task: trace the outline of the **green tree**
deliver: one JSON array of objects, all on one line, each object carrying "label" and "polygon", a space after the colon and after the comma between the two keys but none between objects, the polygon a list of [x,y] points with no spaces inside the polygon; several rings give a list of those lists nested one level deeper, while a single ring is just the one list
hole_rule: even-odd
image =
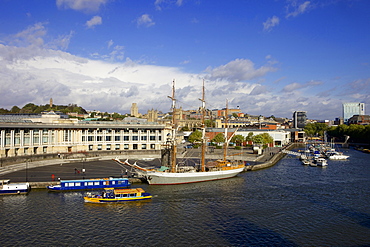
[{"label": "green tree", "polygon": [[10,111],[12,113],[19,113],[21,109],[17,106],[13,106]]},{"label": "green tree", "polygon": [[256,135],[255,134],[252,138],[252,140],[254,144],[263,144],[263,136],[260,134]]},{"label": "green tree", "polygon": [[324,123],[308,123],[304,128],[304,130],[307,136],[313,137],[314,136],[323,137],[324,133],[328,128],[328,126]]},{"label": "green tree", "polygon": [[273,143],[274,140],[273,139],[268,133],[265,133],[261,134],[263,138],[263,144],[266,145],[272,143]]},{"label": "green tree", "polygon": [[273,143],[273,138],[267,133],[262,133],[264,134],[259,134],[252,137],[253,143],[256,144],[261,144],[265,146],[269,144],[269,143]]},{"label": "green tree", "polygon": [[219,133],[210,141],[216,143],[221,143],[225,142],[225,139],[224,134],[220,133]]},{"label": "green tree", "polygon": [[244,136],[240,135],[234,135],[231,140],[231,142],[237,143],[236,144],[237,146],[241,146],[241,145],[245,140]]},{"label": "green tree", "polygon": [[196,130],[190,134],[188,140],[190,142],[194,144],[194,143],[198,143],[202,141],[202,132],[198,130]]},{"label": "green tree", "polygon": [[212,120],[205,120],[205,126],[210,128],[215,127],[215,122]]},{"label": "green tree", "polygon": [[245,138],[246,141],[253,141],[253,132],[249,132],[247,136]]}]

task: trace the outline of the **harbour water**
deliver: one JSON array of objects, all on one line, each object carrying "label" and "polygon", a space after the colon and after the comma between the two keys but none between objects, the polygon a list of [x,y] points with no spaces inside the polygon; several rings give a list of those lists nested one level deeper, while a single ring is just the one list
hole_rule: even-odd
[{"label": "harbour water", "polygon": [[33,190],[26,196],[4,196],[0,198],[1,231],[0,240],[1,246],[228,246],[370,246],[370,240],[370,155],[352,149],[343,151],[351,156],[348,161],[328,161],[329,165],[325,168],[304,166],[294,157],[287,156],[271,168],[252,172],[243,173],[232,179],[202,183],[168,186],[150,186],[146,184],[134,184],[134,187],[141,187],[154,196],[152,200],[143,202],[132,202],[117,204],[89,204],[83,202],[83,192],[51,193],[44,190]]}]

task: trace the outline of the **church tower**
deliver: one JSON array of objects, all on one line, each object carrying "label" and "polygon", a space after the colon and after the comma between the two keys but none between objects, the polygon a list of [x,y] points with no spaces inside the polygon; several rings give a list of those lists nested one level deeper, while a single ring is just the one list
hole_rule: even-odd
[{"label": "church tower", "polygon": [[135,117],[139,117],[138,110],[138,108],[137,103],[132,103],[131,112],[131,116]]}]

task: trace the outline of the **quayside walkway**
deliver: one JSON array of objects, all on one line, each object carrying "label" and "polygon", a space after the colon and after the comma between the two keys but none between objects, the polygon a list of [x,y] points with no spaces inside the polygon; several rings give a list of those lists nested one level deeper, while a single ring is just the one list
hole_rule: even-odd
[{"label": "quayside walkway", "polygon": [[[157,154],[145,155],[139,154],[119,155],[107,155],[87,158],[65,159],[60,158],[19,163],[0,167],[0,179],[9,179],[13,182],[30,182],[32,188],[46,188],[47,185],[53,184],[57,184],[59,180],[81,179],[109,177],[114,177],[129,176],[132,183],[137,183],[142,181],[131,177],[131,172],[111,159],[118,157],[122,160],[128,159],[133,162],[136,162],[140,165],[145,167],[152,166],[160,166],[160,160]],[[283,148],[267,148],[262,155],[253,154],[250,150],[245,151],[242,156],[237,158],[246,161],[246,167],[245,171],[254,171],[270,167],[277,163],[280,159],[287,154],[281,152]],[[213,153],[209,154],[209,158],[219,159],[220,157],[217,151]],[[290,145],[284,149],[292,149],[294,145]],[[195,155],[198,151],[194,151],[194,157],[200,157]]]}]

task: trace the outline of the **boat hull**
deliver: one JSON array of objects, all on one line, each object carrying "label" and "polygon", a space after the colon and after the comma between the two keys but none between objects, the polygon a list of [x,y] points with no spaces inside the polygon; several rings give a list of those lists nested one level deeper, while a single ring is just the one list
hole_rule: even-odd
[{"label": "boat hull", "polygon": [[233,177],[244,171],[244,167],[234,169],[218,171],[199,172],[177,173],[166,172],[148,171],[145,176],[149,184],[154,185],[166,185],[183,184],[201,182],[216,180],[225,179]]},{"label": "boat hull", "polygon": [[19,184],[15,184],[3,185],[1,190],[0,188],[0,195],[12,195],[27,194],[30,190],[31,189],[29,185],[29,183],[21,183]]},{"label": "boat hull", "polygon": [[47,189],[52,192],[62,192],[73,191],[94,190],[98,190],[106,188],[127,188],[131,185],[128,179],[126,178],[108,178],[106,179],[96,179],[74,180],[65,180],[60,182],[60,185],[53,185],[47,186]]},{"label": "boat hull", "polygon": [[124,202],[135,201],[148,200],[152,198],[152,196],[150,195],[146,196],[143,196],[131,198],[121,198],[117,199],[115,198],[111,199],[105,198],[96,198],[84,197],[84,201],[88,203],[117,203]]}]

